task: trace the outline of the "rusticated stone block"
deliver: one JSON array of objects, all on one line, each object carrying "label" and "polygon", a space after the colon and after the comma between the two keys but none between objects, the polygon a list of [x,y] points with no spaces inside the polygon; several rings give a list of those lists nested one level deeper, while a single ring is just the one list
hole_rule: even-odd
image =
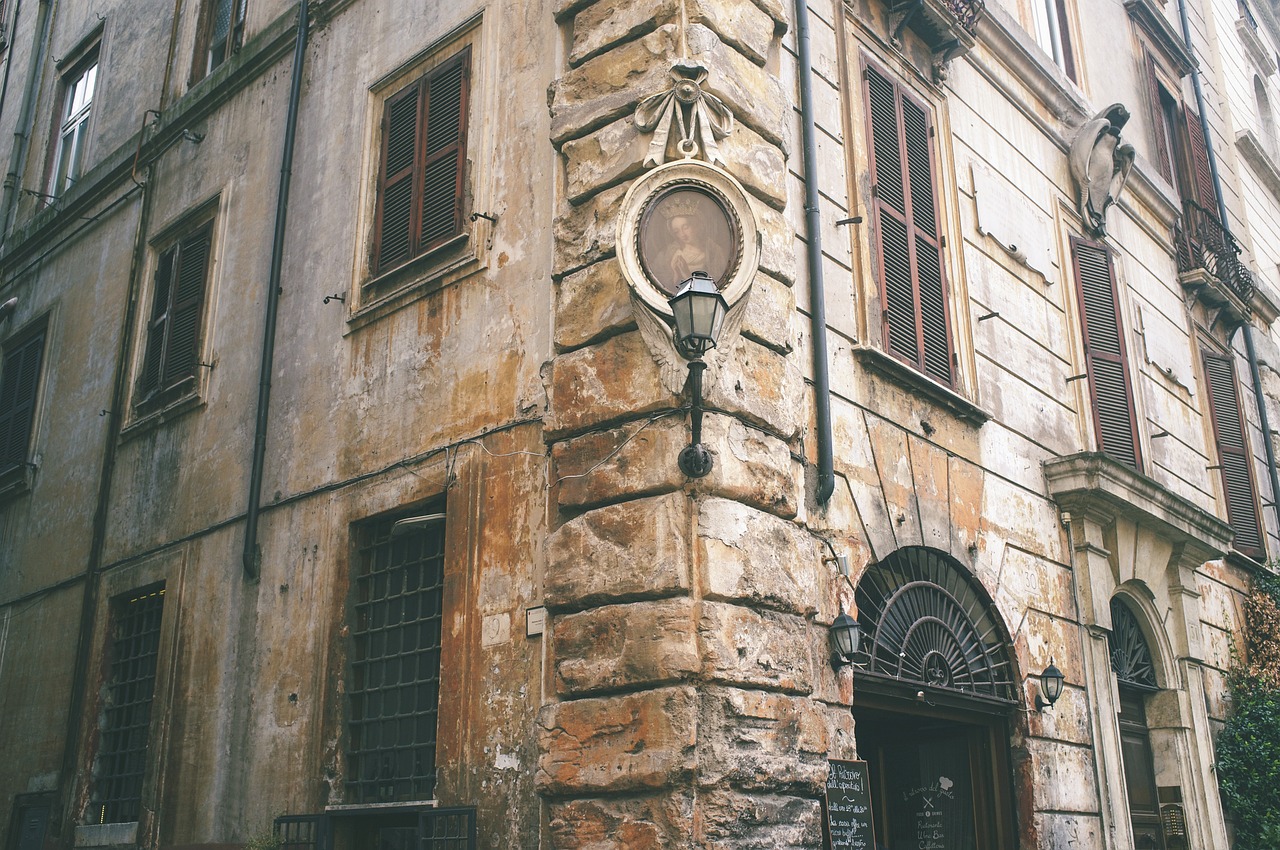
[{"label": "rusticated stone block", "polygon": [[[785,518],[795,517],[796,511],[796,488],[792,479],[792,465],[789,449],[784,442],[744,424],[735,418],[709,414],[704,418],[703,439],[714,455],[714,465],[710,474],[702,480],[702,488],[708,493],[737,500]],[[686,424],[681,448],[690,441]]]},{"label": "rusticated stone block", "polygon": [[691,23],[687,30],[691,57],[713,70],[702,84],[705,90],[717,96],[731,108],[738,120],[767,140],[788,150],[786,134],[793,108],[784,94],[780,80],[765,69],[754,64],[742,54],[722,41],[714,31],[702,24]]},{"label": "rusticated stone block", "polygon": [[689,499],[681,492],[635,500],[594,510],[568,521],[547,538],[547,575],[545,581],[545,602],[553,611],[646,597],[668,596],[689,590],[687,542]]},{"label": "rusticated stone block", "polygon": [[601,190],[642,173],[646,168],[642,165],[651,137],[639,133],[631,116],[626,115],[583,137],[565,142],[561,149],[566,161],[566,194],[570,203],[577,205]]},{"label": "rusticated stone block", "polygon": [[[563,75],[552,87],[551,114],[551,140],[558,145],[627,115],[641,98],[665,90],[669,85],[671,58],[678,55],[678,26],[668,23],[650,33],[590,59]],[[691,57],[716,70],[704,82],[706,89],[723,100],[739,120],[767,140],[786,149],[784,134],[790,108],[778,79],[726,43],[713,30],[701,23],[691,23],[687,30]]]},{"label": "rusticated stone block", "polygon": [[795,253],[795,229],[782,214],[758,202],[753,202],[753,207],[761,240],[761,250],[759,268],[768,274],[786,283],[794,283],[796,262]]},{"label": "rusticated stone block", "polygon": [[557,286],[555,325],[555,343],[558,350],[570,350],[635,326],[630,300],[630,291],[615,259],[606,259],[565,277]]},{"label": "rusticated stone block", "polygon": [[638,39],[632,40],[569,71],[553,83],[551,103],[551,139],[557,145],[631,113],[641,97],[664,90],[669,84],[671,59],[678,54],[678,27],[669,23]]},{"label": "rusticated stone block", "polygon": [[[647,424],[639,421],[604,431],[587,434],[556,444],[552,451],[554,475],[553,486],[558,487],[558,503],[562,509],[580,509],[636,497],[654,495],[682,488],[686,481],[677,464],[678,453],[689,443],[688,426],[683,417],[672,415]],[[761,494],[767,498],[773,498],[773,489],[761,486]]]},{"label": "rusticated stone block", "polygon": [[806,623],[802,618],[768,611],[757,611],[734,605],[705,601],[698,624],[698,633],[701,650],[707,666],[706,675],[712,679],[736,685],[759,686],[807,694],[812,688],[811,663]]},{"label": "rusticated stone block", "polygon": [[712,788],[729,786],[752,791],[772,791],[794,789],[802,793],[819,794],[826,780],[829,746],[828,727],[823,704],[808,698],[768,692],[727,688],[706,690],[703,694],[700,721],[702,728],[717,733],[703,735],[698,742],[699,786]]},{"label": "rusticated stone block", "polygon": [[[629,0],[598,0],[577,15],[574,20],[573,41],[569,56],[570,65],[575,65],[623,41],[632,40],[653,30],[659,25],[678,23],[681,4],[675,0],[662,0],[651,5],[634,3]],[[686,0],[685,7],[690,21],[706,25],[756,64],[764,64],[774,35],[775,23],[764,11],[733,0]]]},{"label": "rusticated stone block", "polygon": [[703,593],[712,599],[741,602],[800,615],[813,614],[827,583],[823,570],[821,544],[795,524],[735,501],[709,497],[700,503],[698,546],[699,579]]},{"label": "rusticated stone block", "polygon": [[620,186],[605,190],[580,206],[562,207],[553,224],[555,244],[555,274],[564,275],[613,255],[616,241],[616,223],[626,186]]},{"label": "rusticated stone block", "polygon": [[787,185],[790,178],[786,166],[786,154],[777,144],[767,141],[753,130],[740,124],[736,124],[733,132],[719,142],[725,169],[742,182],[745,188],[765,203],[777,209],[783,209],[787,201]]},{"label": "rusticated stone block", "polygon": [[708,406],[740,415],[745,419],[789,439],[794,438],[799,433],[804,413],[804,382],[800,371],[785,356],[745,338],[739,338],[728,353],[728,357],[718,360],[714,368],[708,370],[704,394]]},{"label": "rusticated stone block", "polygon": [[606,606],[556,618],[554,629],[555,668],[559,693],[570,694],[641,685],[671,682],[696,673],[700,667],[697,639],[695,635],[693,602],[689,597]]},{"label": "rusticated stone block", "polygon": [[764,274],[757,274],[751,289],[749,301],[743,323],[742,335],[783,354],[791,353],[794,345],[791,323],[795,308],[795,297],[790,287]]},{"label": "rusticated stone block", "polygon": [[788,848],[814,848],[822,845],[822,812],[820,802],[816,799],[774,794],[747,794],[732,790],[719,788],[706,792],[701,799],[702,824],[705,840],[700,846],[717,850],[784,850]]},{"label": "rusticated stone block", "polygon": [[698,723],[697,698],[691,687],[674,687],[621,696],[577,700],[545,706],[540,716],[540,755],[536,776],[538,789],[545,795],[588,795],[660,788],[676,781],[687,780],[693,769]]},{"label": "rusticated stone block", "polygon": [[[566,141],[561,148],[566,160],[566,196],[572,204],[579,205],[596,193],[640,174],[646,169],[643,165],[652,138],[650,134],[640,134],[629,113],[582,137]],[[779,210],[785,206],[788,175],[785,156],[780,148],[746,126],[736,125],[734,131],[720,143],[725,168],[742,182],[749,191],[766,204]]]},{"label": "rusticated stone block", "polygon": [[552,436],[581,431],[608,422],[678,406],[680,400],[663,387],[658,368],[641,335],[636,332],[612,337],[598,344],[562,355],[553,362],[551,374],[551,400],[548,430]]},{"label": "rusticated stone block", "polygon": [[688,791],[638,797],[590,799],[550,803],[550,832],[555,850],[664,850],[677,847],[687,847],[689,825],[693,819],[693,793]]}]

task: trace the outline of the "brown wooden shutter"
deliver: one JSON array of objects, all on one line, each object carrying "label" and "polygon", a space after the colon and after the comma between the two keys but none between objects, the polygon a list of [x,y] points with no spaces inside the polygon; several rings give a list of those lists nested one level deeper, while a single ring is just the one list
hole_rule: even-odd
[{"label": "brown wooden shutter", "polygon": [[1111,256],[1105,245],[1073,237],[1071,243],[1075,276],[1080,307],[1089,386],[1099,450],[1118,462],[1140,471],[1141,461],[1131,386],[1131,380]]},{"label": "brown wooden shutter", "polygon": [[386,101],[383,120],[383,143],[373,241],[373,265],[375,272],[385,271],[443,243],[462,232],[470,51],[468,47]]},{"label": "brown wooden shutter", "polygon": [[1216,195],[1208,158],[1208,150],[1199,117],[1184,105],[1183,114],[1189,145],[1190,163],[1197,203],[1216,218],[1218,217]]},{"label": "brown wooden shutter", "polygon": [[388,99],[384,109],[382,167],[380,171],[375,228],[375,270],[382,271],[412,257],[414,215],[414,189],[418,182],[418,140],[421,88],[420,82],[410,86]]},{"label": "brown wooden shutter", "polygon": [[939,231],[932,122],[929,111],[884,74],[868,64],[865,68],[867,110],[878,261],[880,267],[885,341],[890,352],[946,385],[954,383],[944,259]]},{"label": "brown wooden shutter", "polygon": [[26,462],[31,436],[46,332],[41,331],[5,353],[0,374],[0,471],[6,471]]},{"label": "brown wooden shutter", "polygon": [[1166,125],[1156,62],[1149,52],[1143,51],[1145,57],[1151,120],[1155,144],[1154,157],[1159,173],[1176,186],[1175,175],[1171,173],[1170,165],[1172,161],[1170,153],[1172,140],[1168,138],[1165,129]]},{"label": "brown wooden shutter", "polygon": [[1238,394],[1233,359],[1205,350],[1203,357],[1209,404],[1227,509],[1228,521],[1234,533],[1234,545],[1239,551],[1256,558],[1265,558],[1265,551],[1254,488],[1252,455],[1245,437],[1245,426]]},{"label": "brown wooden shutter", "polygon": [[160,389],[165,341],[170,326],[173,271],[179,248],[175,245],[161,254],[156,269],[151,317],[148,323],[147,339],[140,385],[143,398]]},{"label": "brown wooden shutter", "polygon": [[421,235],[422,244],[420,250],[428,250],[460,233],[462,229],[463,182],[466,160],[466,121],[469,84],[469,47],[437,69],[426,80],[426,116]]},{"label": "brown wooden shutter", "polygon": [[179,245],[175,279],[172,286],[172,307],[168,339],[164,359],[162,382],[164,387],[168,388],[194,375],[198,359],[199,333],[211,243],[211,228],[206,229],[182,241]]}]

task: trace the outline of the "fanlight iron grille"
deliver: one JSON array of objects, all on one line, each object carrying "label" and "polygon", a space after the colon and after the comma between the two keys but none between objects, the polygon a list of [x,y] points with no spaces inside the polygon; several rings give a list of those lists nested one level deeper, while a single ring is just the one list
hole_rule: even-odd
[{"label": "fanlight iron grille", "polygon": [[1013,670],[1003,630],[991,602],[975,579],[945,554],[926,548],[910,547],[899,550],[866,570],[855,591],[859,623],[865,639],[855,661],[862,667],[858,674],[883,677],[941,688],[1012,703],[1016,698]]},{"label": "fanlight iron grille", "polygon": [[1128,606],[1114,597],[1110,604],[1113,629],[1110,638],[1111,665],[1120,683],[1148,689],[1157,689],[1153,657],[1136,617]]}]

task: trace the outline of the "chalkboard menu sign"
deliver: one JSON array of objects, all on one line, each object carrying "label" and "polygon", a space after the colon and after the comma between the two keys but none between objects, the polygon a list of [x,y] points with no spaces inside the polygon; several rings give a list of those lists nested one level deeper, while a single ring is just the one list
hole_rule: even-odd
[{"label": "chalkboard menu sign", "polygon": [[825,796],[825,817],[827,829],[827,849],[832,850],[875,850],[868,770],[866,761],[829,760],[830,767]]}]

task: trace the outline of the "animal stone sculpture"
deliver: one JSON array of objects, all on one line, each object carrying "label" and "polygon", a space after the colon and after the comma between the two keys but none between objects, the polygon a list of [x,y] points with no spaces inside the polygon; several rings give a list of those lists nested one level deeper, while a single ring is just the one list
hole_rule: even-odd
[{"label": "animal stone sculpture", "polygon": [[1081,126],[1070,146],[1069,155],[1070,170],[1078,188],[1078,208],[1086,230],[1091,237],[1100,238],[1106,235],[1106,209],[1118,200],[1134,161],[1135,151],[1133,145],[1120,142],[1120,132],[1131,115],[1122,104],[1116,103],[1107,107]]}]

